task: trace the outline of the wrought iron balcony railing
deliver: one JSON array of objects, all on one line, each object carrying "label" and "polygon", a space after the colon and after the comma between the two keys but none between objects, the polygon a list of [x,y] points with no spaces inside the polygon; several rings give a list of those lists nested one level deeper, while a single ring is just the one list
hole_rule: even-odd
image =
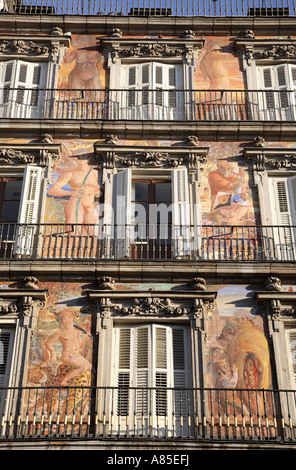
[{"label": "wrought iron balcony railing", "polygon": [[296,121],[296,92],[285,90],[278,91],[272,90],[265,91],[259,90],[166,90],[162,89],[128,90],[80,90],[60,89],[20,88],[0,88],[0,118],[11,119],[45,119],[74,120],[95,120],[194,121]]},{"label": "wrought iron balcony railing", "polygon": [[113,15],[136,16],[214,16],[222,17],[227,16],[290,16],[295,15],[295,4],[294,0],[210,0],[206,1],[202,0],[88,0],[82,2],[78,0],[69,1],[59,0],[0,0],[1,13],[56,15],[62,14],[71,15]]},{"label": "wrought iron balcony railing", "polygon": [[141,439],[159,439],[226,440],[230,441],[245,440],[271,442],[296,440],[296,411],[295,390],[233,389],[214,389],[131,387],[90,387],[83,385],[77,387],[40,386],[17,388],[0,388],[2,415],[0,426],[0,441],[15,439],[46,438],[64,439],[87,438],[122,439],[134,437]]},{"label": "wrought iron balcony railing", "polygon": [[223,225],[183,226],[176,226],[164,224],[150,225],[143,224],[113,225],[99,224],[95,225],[67,224],[0,224],[0,259],[26,258],[37,259],[99,259],[168,260],[180,259],[187,260],[230,261],[244,261],[248,262],[259,261],[296,261],[296,226],[229,226]]}]

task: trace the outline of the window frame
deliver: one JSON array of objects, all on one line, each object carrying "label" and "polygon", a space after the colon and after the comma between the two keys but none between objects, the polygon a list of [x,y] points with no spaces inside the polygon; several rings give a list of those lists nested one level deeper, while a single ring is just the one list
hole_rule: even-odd
[{"label": "window frame", "polygon": [[[191,356],[189,336],[189,326],[170,324],[150,321],[149,323],[134,323],[130,325],[114,325],[113,332],[114,369],[112,373],[112,387],[119,387],[117,401],[114,405],[114,413],[121,417],[121,426],[123,420],[132,422],[135,413],[139,421],[145,421],[146,433],[150,426],[157,435],[169,433],[173,434],[173,428],[178,427],[179,413],[178,409],[180,393],[177,387],[192,388]],[[176,384],[177,369],[174,368],[174,330],[183,331],[183,350],[184,358],[183,381]],[[120,357],[121,335],[122,329],[129,332],[129,344],[130,358],[128,367],[120,368]],[[137,367],[137,348],[139,344],[138,335],[140,331],[145,333],[147,329],[147,343],[146,358],[143,358],[143,348],[146,339],[142,336],[140,341],[142,358],[147,363],[145,367]],[[188,405],[184,393],[182,411],[184,418],[183,426],[187,426]],[[160,355],[157,349],[164,340],[166,357],[162,354]],[[124,347],[124,356],[126,356],[127,343],[125,338]],[[130,385],[126,388],[126,379],[128,375]],[[159,388],[165,383],[164,391]],[[120,373],[124,379],[124,384],[120,378]],[[173,423],[172,415],[177,418]],[[120,403],[121,392],[123,401]],[[142,433],[143,427],[139,424]],[[123,391],[128,388],[130,392]],[[133,390],[135,386],[139,390]],[[150,423],[147,422],[150,415]],[[160,363],[156,364],[159,358]],[[157,333],[162,332],[161,336]]]},{"label": "window frame", "polygon": [[182,112],[189,120],[194,114],[194,76],[198,58],[201,50],[206,40],[186,37],[181,39],[169,38],[162,39],[140,38],[142,39],[120,38],[101,38],[101,45],[106,53],[107,57],[107,66],[109,70],[109,92],[110,118],[115,118],[119,116],[119,112],[122,101],[122,89],[118,84],[122,87],[123,66],[157,62],[167,66],[180,65],[182,69],[180,81],[182,80],[182,88],[190,95],[183,98],[184,104]]},{"label": "window frame", "polygon": [[[113,182],[119,172],[129,170],[129,175],[125,184],[132,179],[132,173],[144,179],[151,176],[161,178],[170,178],[174,171],[183,171],[188,183],[186,187],[188,204],[184,203],[186,211],[179,210],[180,225],[185,228],[187,219],[189,224],[195,231],[191,247],[186,244],[182,247],[179,243],[179,251],[187,252],[191,248],[192,256],[197,256],[200,248],[201,234],[200,226],[201,218],[201,209],[198,190],[201,173],[201,166],[206,160],[209,148],[190,145],[157,147],[149,146],[111,146],[98,142],[93,145],[96,156],[102,163],[103,170],[102,179],[104,186],[104,203],[100,208],[102,216],[100,223],[104,226],[109,227],[102,235],[106,243],[106,254],[110,248],[108,244],[114,234],[113,226],[116,219],[116,214],[113,209],[114,205],[114,187]],[[120,249],[128,254],[128,247],[122,243]],[[181,207],[184,201],[180,200],[177,205]],[[118,209],[121,220],[123,212]],[[131,186],[129,186],[129,193],[131,193]],[[126,223],[124,219],[121,223]]]},{"label": "window frame", "polygon": [[[113,290],[88,290],[87,295],[93,306],[96,320],[96,332],[99,337],[97,355],[97,386],[103,389],[98,391],[98,416],[106,412],[111,414],[114,407],[111,402],[106,408],[106,398],[104,388],[114,384],[114,371],[116,366],[114,350],[114,329],[123,326],[128,327],[146,324],[164,325],[168,326],[186,328],[190,339],[185,347],[190,347],[189,360],[192,375],[190,378],[193,388],[202,389],[206,380],[206,373],[205,346],[208,312],[212,311],[213,305],[217,295],[217,291],[209,291],[186,289],[178,291],[166,290],[147,291],[147,290],[126,291],[119,289],[113,283]],[[194,402],[197,406],[204,406],[204,397],[197,392]],[[99,417],[97,431],[100,435],[100,421]],[[150,305],[157,307],[150,310]]]},{"label": "window frame", "polygon": [[[43,109],[44,117],[50,115],[52,108],[52,97],[58,82],[58,72],[62,63],[63,57],[67,49],[71,44],[71,37],[60,30],[57,34],[53,31],[51,35],[40,36],[36,35],[22,35],[18,34],[14,35],[13,39],[9,36],[2,36],[3,46],[0,52],[0,79],[5,67],[1,64],[11,61],[15,62],[14,68],[18,67],[18,63],[23,62],[34,65],[42,64],[44,71],[43,81],[42,85],[44,90],[42,97],[40,94],[39,105],[32,116],[27,115],[26,109],[22,111],[24,115],[15,117],[27,117],[36,118],[38,114],[37,111],[41,112],[42,101],[45,101],[46,105]],[[0,116],[1,117],[9,118],[9,116]],[[38,87],[41,91],[42,87]],[[1,73],[1,67],[3,70]]]},{"label": "window frame", "polygon": [[[260,69],[267,67],[278,67],[285,66],[286,76],[290,75],[290,86],[288,87],[291,91],[291,73],[287,73],[287,69],[296,66],[296,55],[288,50],[290,45],[295,50],[296,41],[292,39],[256,39],[255,37],[247,38],[242,37],[240,38],[235,38],[234,43],[235,50],[239,52],[241,56],[242,64],[246,77],[250,111],[253,120],[269,120],[274,119],[278,121],[287,120],[296,120],[295,99],[295,93],[292,93],[291,103],[284,113],[281,112],[279,107],[271,111],[266,108],[266,93],[262,77],[260,77]],[[274,100],[279,102],[280,97],[276,95],[272,95]]]},{"label": "window frame", "polygon": [[13,177],[22,178],[23,182],[17,221],[15,225],[14,238],[19,241],[14,244],[13,252],[15,256],[32,256],[34,244],[39,235],[35,225],[44,221],[46,191],[50,176],[53,162],[59,159],[61,144],[54,144],[42,143],[30,144],[4,143],[0,145],[0,175],[3,177]]}]

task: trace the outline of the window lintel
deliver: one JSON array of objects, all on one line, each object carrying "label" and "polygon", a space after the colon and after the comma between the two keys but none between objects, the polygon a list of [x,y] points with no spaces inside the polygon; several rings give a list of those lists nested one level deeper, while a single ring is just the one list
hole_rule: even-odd
[{"label": "window lintel", "polygon": [[235,50],[242,52],[244,58],[250,66],[252,61],[263,63],[274,62],[287,62],[291,60],[296,60],[296,39],[267,39],[245,38],[236,38],[234,41],[234,46]]},{"label": "window lintel", "polygon": [[196,60],[200,51],[204,45],[205,39],[177,38],[111,38],[101,38],[101,45],[105,50],[107,57],[110,59],[111,63],[115,63],[118,59],[122,60],[137,61],[145,59],[151,61],[151,60],[180,61],[190,62]]},{"label": "window lintel", "polygon": [[253,170],[258,171],[264,171],[266,170],[275,172],[279,172],[285,174],[292,171],[295,173],[296,169],[296,148],[279,148],[257,147],[244,147],[244,157],[246,162],[250,165]]},{"label": "window lintel", "polygon": [[177,147],[167,146],[162,147],[156,146],[136,146],[105,145],[98,142],[94,144],[94,149],[97,159],[103,162],[103,167],[111,169],[118,167],[127,168],[125,167],[136,168],[158,168],[163,167],[172,168],[176,168],[180,165],[186,164],[190,168],[196,168],[198,162],[205,163],[208,154],[209,147],[188,146]]},{"label": "window lintel", "polygon": [[36,164],[42,167],[50,167],[51,163],[59,159],[61,146],[60,144],[50,143],[25,143],[21,144],[17,143],[0,143],[0,168],[5,167],[5,169],[10,165],[14,164],[13,170],[15,170],[15,166],[23,167],[23,166]]},{"label": "window lintel", "polygon": [[19,57],[24,58],[28,57],[41,59],[50,57],[57,56],[59,48],[68,48],[72,44],[69,35],[54,35],[40,36],[34,35],[30,36],[24,35],[15,35],[14,37],[2,35],[0,41],[0,55],[1,59],[8,59],[10,58],[15,59]]},{"label": "window lintel", "polygon": [[131,322],[138,320],[145,320],[149,321],[162,319],[162,320],[178,322],[186,320],[193,320],[194,328],[201,328],[201,322],[204,318],[208,310],[213,308],[213,304],[217,295],[217,291],[210,291],[190,289],[189,290],[171,291],[162,290],[144,291],[140,290],[136,291],[131,291],[113,290],[109,291],[103,290],[97,290],[87,291],[88,298],[92,303],[96,303],[98,307],[98,314],[101,318],[102,324],[101,328],[107,328],[107,323],[109,318],[118,319]]}]

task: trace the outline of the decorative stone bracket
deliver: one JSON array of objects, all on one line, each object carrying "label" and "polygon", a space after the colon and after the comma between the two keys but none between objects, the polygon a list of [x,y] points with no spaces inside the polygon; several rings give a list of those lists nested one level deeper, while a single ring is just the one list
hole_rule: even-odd
[{"label": "decorative stone bracket", "polygon": [[97,290],[98,291],[88,291],[88,298],[96,310],[97,316],[97,332],[108,327],[110,321],[115,319],[133,322],[137,319],[152,321],[163,319],[176,323],[185,320],[183,319],[191,320],[193,328],[197,330],[206,329],[205,320],[208,310],[213,307],[213,303],[216,297],[216,292],[194,291],[161,291],[109,291],[109,292]]}]

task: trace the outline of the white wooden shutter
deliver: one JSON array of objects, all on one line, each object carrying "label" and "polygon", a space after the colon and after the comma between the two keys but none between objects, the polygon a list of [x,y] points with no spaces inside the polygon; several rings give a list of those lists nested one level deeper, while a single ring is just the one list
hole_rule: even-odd
[{"label": "white wooden shutter", "polygon": [[42,102],[43,92],[39,89],[45,86],[46,70],[48,64],[42,63],[34,63],[19,61],[17,63],[15,81],[16,95],[15,99],[16,101],[16,107],[15,112],[18,117],[25,117],[27,118],[38,117],[38,111],[42,109]]},{"label": "white wooden shutter", "polygon": [[11,102],[9,105],[9,98],[11,91],[10,89],[13,85],[13,73],[15,61],[9,61],[5,62],[0,62],[0,117],[10,117],[10,108]]},{"label": "white wooden shutter", "polygon": [[296,207],[295,201],[296,193],[296,177],[289,178],[270,178],[269,181],[271,198],[272,216],[273,224],[277,226],[273,228],[276,254],[279,260],[290,259],[294,259],[295,255],[295,230],[293,227],[294,221],[296,217],[295,207]]},{"label": "white wooden shutter", "polygon": [[292,176],[287,178],[287,182],[289,197],[290,212],[291,218],[291,225],[292,225],[296,226],[296,176]]},{"label": "white wooden shutter", "polygon": [[114,240],[115,246],[114,248],[115,256],[119,258],[125,257],[129,257],[129,253],[130,243],[133,238],[133,230],[131,226],[131,169],[127,169],[116,173],[113,177],[113,203],[115,227]]},{"label": "white wooden shutter", "polygon": [[129,405],[130,399],[129,395],[130,385],[130,360],[131,338],[131,330],[128,328],[122,328],[118,330],[119,336],[118,361],[118,372],[117,383],[118,389],[117,412],[117,416],[128,416],[129,412]]},{"label": "white wooden shutter", "polygon": [[149,343],[149,329],[146,325],[146,327],[140,327],[136,328],[136,343],[135,360],[135,364],[136,368],[135,373],[136,374],[135,383],[138,389],[136,396],[136,409],[138,417],[147,416],[149,411],[149,395],[148,391],[149,381],[149,354],[150,350]]},{"label": "white wooden shutter", "polygon": [[[0,332],[0,387],[4,387],[8,386],[8,381],[10,369],[9,368],[10,365],[13,346],[13,331],[8,329],[2,329],[1,327]],[[4,404],[5,392],[4,390],[0,390],[0,411],[2,414]]]},{"label": "white wooden shutter", "polygon": [[27,166],[24,173],[24,179],[22,189],[18,220],[18,227],[15,244],[15,253],[23,255],[30,255],[32,252],[34,236],[37,228],[36,225],[38,221],[39,205],[41,181],[42,177],[42,167]]},{"label": "white wooden shutter", "polygon": [[291,99],[291,94],[289,90],[291,90],[291,77],[288,64],[281,64],[279,65],[258,67],[259,85],[259,89],[266,90],[262,97],[262,105],[263,117],[264,119],[279,120],[289,120],[292,118]]},{"label": "white wooden shutter", "polygon": [[1,97],[1,103],[9,105],[1,113],[5,112],[5,116],[10,117],[25,118],[38,117],[38,113],[42,108],[42,101],[44,93],[40,91],[41,86],[45,88],[47,67],[47,63],[36,63],[19,60],[2,62],[0,67]]},{"label": "white wooden shutter", "polygon": [[[116,410],[121,419],[121,425],[133,424],[139,432],[148,432],[151,426],[156,433],[168,431],[178,422],[180,426],[180,416],[186,417],[188,408],[184,387],[188,387],[190,370],[189,359],[187,352],[188,342],[185,328],[160,325],[156,324],[139,326],[122,327],[115,330],[115,348],[117,356],[115,367],[116,373],[115,383],[119,389]],[[181,387],[184,389],[174,391],[173,387]],[[173,422],[172,417],[174,413],[177,421]],[[121,431],[126,432],[126,427]],[[131,426],[133,433],[135,429]]]},{"label": "white wooden shutter", "polygon": [[177,104],[181,101],[176,97],[176,87],[181,88],[181,79],[182,65],[165,64],[156,62],[150,62],[141,64],[123,64],[122,71],[123,80],[122,87],[127,94],[126,98],[123,102],[122,112],[124,117],[135,119],[163,119],[168,118],[172,119],[176,117]]},{"label": "white wooden shutter", "polygon": [[292,380],[293,383],[296,387],[296,330],[287,330],[288,350],[289,348],[290,362],[291,366]]},{"label": "white wooden shutter", "polygon": [[173,252],[175,257],[187,256],[190,252],[190,212],[189,189],[187,169],[172,169],[172,190],[173,195],[172,199],[173,203],[172,218],[172,226]]}]

